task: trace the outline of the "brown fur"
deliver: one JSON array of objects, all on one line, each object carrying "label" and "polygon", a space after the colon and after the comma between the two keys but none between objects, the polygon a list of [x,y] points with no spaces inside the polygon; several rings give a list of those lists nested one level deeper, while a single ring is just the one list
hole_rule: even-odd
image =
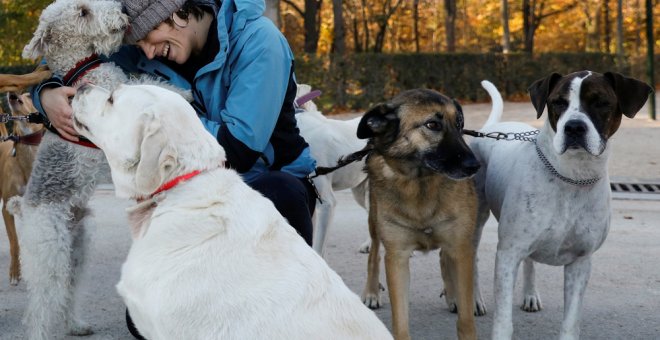
[{"label": "brown fur", "polygon": [[46,65],[39,65],[33,72],[21,75],[7,74],[0,74],[0,92],[20,92],[51,77],[52,73]]},{"label": "brown fur", "polygon": [[[385,267],[393,318],[393,332],[396,339],[409,339],[408,307],[409,257],[413,250],[429,251],[441,248],[440,261],[448,301],[456,301],[458,312],[457,330],[460,339],[476,339],[473,298],[473,259],[475,255],[473,240],[477,210],[477,197],[473,183],[470,179],[455,180],[448,177],[446,173],[452,173],[452,177],[467,178],[476,172],[478,163],[461,137],[462,113],[458,104],[434,91],[424,90],[406,91],[388,103],[380,105],[366,113],[358,129],[361,138],[368,137],[374,148],[366,163],[370,190],[369,229],[372,240],[368,263],[368,278],[363,297],[368,305],[367,297],[377,296],[379,285],[379,249],[381,241],[385,249]],[[426,164],[429,156],[444,154],[462,154],[457,163],[459,170],[433,169]],[[445,157],[444,161],[453,163],[457,160]]]},{"label": "brown fur", "polygon": [[[0,194],[3,202],[2,213],[10,245],[10,255],[11,259],[9,276],[11,285],[15,285],[19,282],[21,275],[20,271],[19,252],[20,251],[14,218],[7,210],[7,203],[10,198],[17,195],[22,195],[32,169],[32,164],[38,147],[34,145],[28,145],[11,141],[5,141],[0,144],[0,169],[2,176],[0,176]],[[16,100],[9,100],[10,107],[13,115],[25,115],[35,111],[28,94],[19,95]],[[14,135],[23,135],[30,132],[36,132],[42,129],[42,124],[33,124],[18,122],[14,122]],[[22,124],[25,130],[21,129]]]}]

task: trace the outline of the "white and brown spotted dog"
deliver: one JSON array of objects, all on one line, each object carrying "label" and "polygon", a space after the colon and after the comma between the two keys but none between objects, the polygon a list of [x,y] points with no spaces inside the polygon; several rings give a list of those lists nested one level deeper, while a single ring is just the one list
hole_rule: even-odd
[{"label": "white and brown spotted dog", "polygon": [[[547,119],[537,136],[530,135],[515,141],[500,141],[476,137],[470,145],[483,165],[475,178],[482,203],[478,235],[488,216],[488,208],[499,221],[495,276],[495,308],[492,339],[509,339],[513,336],[512,315],[512,294],[519,264],[524,261],[524,300],[522,308],[527,311],[539,311],[542,306],[534,281],[534,262],[564,267],[564,317],[560,333],[560,339],[579,339],[581,304],[590,274],[592,254],[603,244],[609,230],[611,193],[607,167],[610,150],[608,140],[617,131],[623,116],[633,118],[645,103],[652,88],[638,80],[609,72],[604,74],[588,71],[580,71],[563,76],[555,73],[533,83],[528,90],[539,119],[547,106]],[[503,111],[499,109],[492,112],[482,132],[524,133],[535,130],[531,126],[516,122],[499,123]],[[483,82],[492,97],[502,97],[491,83]]]}]

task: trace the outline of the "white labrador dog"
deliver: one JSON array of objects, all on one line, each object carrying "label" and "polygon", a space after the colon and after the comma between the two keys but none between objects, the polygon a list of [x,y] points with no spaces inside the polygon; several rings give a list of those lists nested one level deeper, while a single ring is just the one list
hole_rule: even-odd
[{"label": "white labrador dog", "polygon": [[[318,167],[335,167],[340,158],[360,150],[366,146],[366,140],[357,138],[357,128],[362,116],[347,120],[331,119],[324,116],[318,109],[312,100],[300,104],[296,116],[297,124],[302,135],[309,144],[312,156],[316,159]],[[334,191],[351,189],[356,202],[366,210],[367,188],[367,175],[364,169],[365,161],[358,161],[345,166],[327,174],[315,177],[313,180],[322,202],[317,202],[315,210],[313,248],[323,256],[326,236],[333,217],[337,201]],[[298,84],[296,100],[303,98],[311,93],[311,86],[304,84]]]},{"label": "white labrador dog", "polygon": [[183,98],[168,90],[151,85],[121,86],[113,92],[86,84],[79,89],[73,101],[75,129],[104,150],[110,166],[117,196],[135,198],[139,203],[128,210],[134,241],[123,267],[117,290],[124,300],[139,331],[149,339],[392,339],[391,335],[383,324],[304,241],[277,211],[271,202],[245,184],[236,172],[223,167],[225,152],[214,138],[204,129],[195,112]]}]

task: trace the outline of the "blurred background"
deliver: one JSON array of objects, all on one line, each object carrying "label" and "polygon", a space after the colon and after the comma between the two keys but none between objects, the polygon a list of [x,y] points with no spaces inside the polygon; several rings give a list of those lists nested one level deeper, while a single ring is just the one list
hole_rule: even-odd
[{"label": "blurred background", "polygon": [[[553,72],[565,73],[585,69],[601,72],[616,71],[656,84],[660,78],[659,62],[660,38],[660,1],[654,0],[407,0],[266,0],[266,15],[274,21],[289,40],[296,56],[296,75],[299,83],[308,83],[325,94],[317,100],[321,109],[328,113],[362,110],[405,89],[423,87],[435,89],[466,102],[479,102],[487,99],[487,94],[480,89],[479,81],[489,79],[498,86],[507,100],[527,100],[526,89],[533,81]],[[30,40],[41,10],[52,0],[0,0],[0,73],[27,73],[34,67],[34,61],[21,59],[22,48]]]}]

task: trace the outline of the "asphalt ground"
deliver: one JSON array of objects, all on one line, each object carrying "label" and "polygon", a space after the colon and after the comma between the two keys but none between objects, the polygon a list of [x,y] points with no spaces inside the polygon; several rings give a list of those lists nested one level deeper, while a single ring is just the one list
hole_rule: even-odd
[{"label": "asphalt ground", "polygon": [[[652,200],[657,196],[649,195],[644,199],[613,199],[611,228],[606,243],[594,254],[591,278],[586,293],[583,306],[581,334],[583,339],[660,339],[660,200]],[[132,339],[125,326],[124,316],[125,308],[114,287],[119,278],[120,268],[131,244],[124,208],[134,203],[115,197],[111,186],[105,185],[97,190],[90,203],[93,213],[92,239],[86,273],[82,280],[79,300],[83,318],[93,326],[95,334],[84,339]],[[456,339],[456,315],[449,312],[440,294],[442,287],[437,251],[411,257],[410,328],[413,339]],[[357,248],[367,237],[367,213],[353,201],[350,191],[342,191],[337,193],[339,202],[332,228],[328,231],[326,260],[341,276],[353,291],[360,295],[366,280],[367,255],[358,253]],[[657,163],[660,157],[660,123],[648,119],[644,108],[635,120],[625,120],[613,141],[613,152],[610,164],[610,174],[615,179],[660,183],[660,170]],[[536,313],[527,313],[514,306],[514,339],[550,339],[558,337],[563,311],[563,270],[559,267],[537,265],[537,286],[545,309]],[[10,286],[8,276],[9,257],[6,236],[0,236],[0,339],[22,339],[24,335],[21,319],[27,299],[24,280],[17,286]],[[480,339],[489,338],[492,325],[493,297],[493,270],[497,238],[495,221],[491,218],[486,225],[478,253],[482,291],[489,313],[476,319]],[[526,120],[539,126],[529,104],[505,103],[505,119]],[[464,105],[467,128],[478,128],[485,119],[490,108],[487,104]],[[375,313],[391,328],[391,311],[386,290],[382,295],[384,306]],[[520,281],[513,299],[517,305],[522,301]],[[381,282],[385,283],[383,269]],[[63,339],[81,339],[76,336]]]}]

